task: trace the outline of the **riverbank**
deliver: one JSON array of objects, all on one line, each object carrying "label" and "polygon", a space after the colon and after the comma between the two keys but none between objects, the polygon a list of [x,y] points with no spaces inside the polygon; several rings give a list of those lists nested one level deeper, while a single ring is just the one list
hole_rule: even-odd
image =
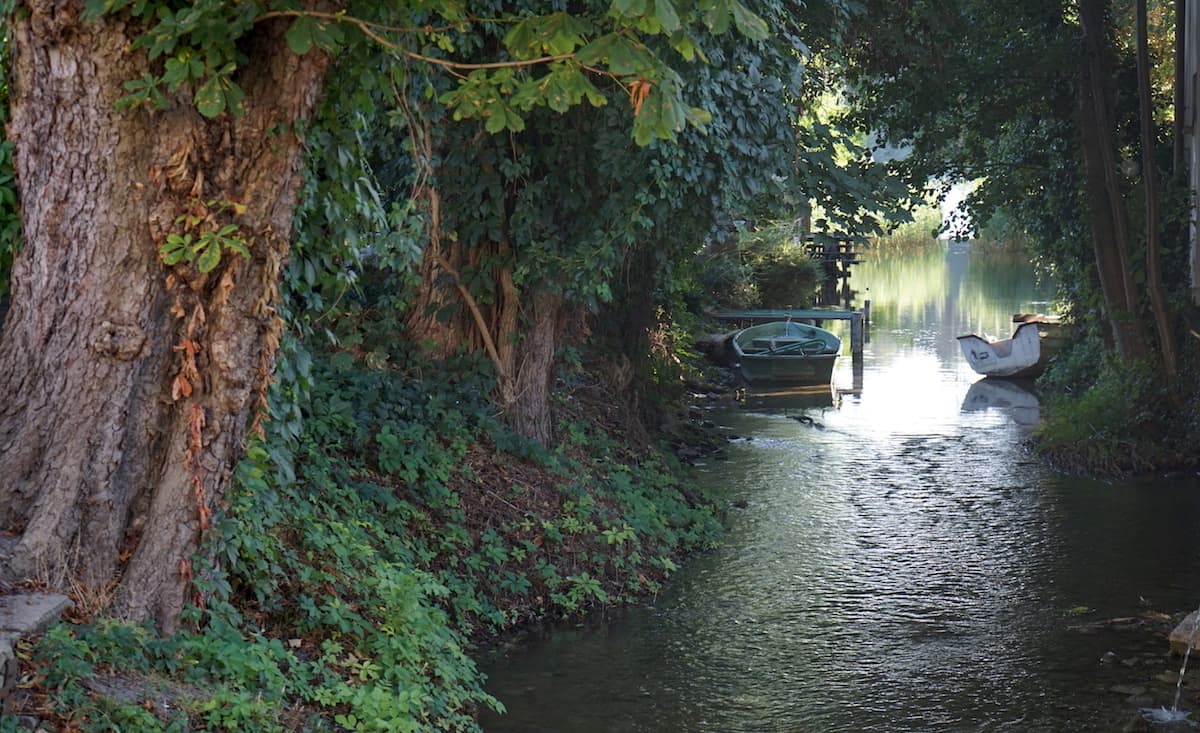
[{"label": "riverbank", "polygon": [[1189,341],[1180,372],[1173,385],[1149,365],[1121,365],[1103,357],[1104,349],[1093,337],[1071,344],[1069,350],[1057,355],[1047,374],[1039,382],[1049,396],[1043,407],[1043,419],[1032,443],[1040,457],[1062,472],[1112,479],[1196,476],[1200,466],[1200,424],[1194,416],[1200,413],[1200,354]]},{"label": "riverbank", "polygon": [[19,719],[84,730],[283,730],[339,726],[364,730],[475,730],[477,710],[503,706],[484,691],[471,651],[488,638],[525,625],[562,620],[655,595],[687,554],[712,546],[721,533],[714,502],[681,481],[677,462],[709,453],[724,444],[681,406],[653,445],[627,433],[632,417],[621,413],[608,388],[595,375],[577,374],[555,397],[559,444],[549,448],[515,436],[495,419],[483,380],[462,371],[431,377],[380,369],[335,354],[315,359],[303,432],[296,442],[251,445],[234,497],[206,541],[219,562],[195,580],[204,604],[187,611],[184,630],[169,638],[104,617],[106,589],[77,586],[75,607],[44,636],[26,636],[19,644],[22,682],[4,726]]}]

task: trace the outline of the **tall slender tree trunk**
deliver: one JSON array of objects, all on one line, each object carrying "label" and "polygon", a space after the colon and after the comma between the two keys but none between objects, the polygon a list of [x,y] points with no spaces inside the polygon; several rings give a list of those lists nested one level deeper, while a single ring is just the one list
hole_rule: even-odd
[{"label": "tall slender tree trunk", "polygon": [[1149,354],[1139,315],[1139,296],[1133,277],[1129,252],[1128,225],[1117,174],[1113,136],[1114,122],[1106,98],[1105,84],[1107,79],[1105,57],[1107,39],[1106,0],[1079,0],[1079,12],[1083,33],[1081,80],[1079,93],[1081,145],[1085,167],[1085,183],[1097,270],[1115,343],[1122,358],[1128,362],[1145,358]]},{"label": "tall slender tree trunk", "polygon": [[1160,218],[1158,207],[1158,194],[1152,95],[1150,84],[1150,67],[1146,0],[1136,0],[1136,38],[1142,157],[1142,171],[1145,202],[1145,237],[1146,287],[1155,321],[1160,356],[1168,384],[1174,384],[1177,374],[1176,340],[1162,280],[1161,265]]},{"label": "tall slender tree trunk", "polygon": [[1187,0],[1175,0],[1174,47],[1174,68],[1173,101],[1174,118],[1173,125],[1173,172],[1177,175],[1183,174],[1185,162],[1185,102],[1187,29]]},{"label": "tall slender tree trunk", "polygon": [[[293,123],[310,116],[329,58],[316,52],[299,58],[287,50],[284,20],[265,22],[240,45],[247,58],[237,80],[246,93],[246,111],[238,118],[203,119],[190,105],[190,95],[180,94],[166,111],[114,111],[124,83],[149,71],[144,56],[128,50],[139,30],[111,16],[86,24],[78,17],[82,3],[29,0],[25,14],[14,17],[10,137],[16,144],[15,165],[23,208],[24,247],[13,267],[11,308],[0,343],[0,524],[9,537],[0,549],[0,580],[37,577],[61,586],[69,577],[114,589],[117,612],[134,619],[152,619],[165,631],[175,627],[186,596],[199,537],[229,485],[251,414],[263,403],[281,325],[275,312],[280,268],[286,258],[302,158]],[[216,269],[204,275],[188,264],[165,267],[156,252],[186,209],[236,224],[251,256],[226,253]],[[246,207],[239,216],[211,202],[236,202]]]}]

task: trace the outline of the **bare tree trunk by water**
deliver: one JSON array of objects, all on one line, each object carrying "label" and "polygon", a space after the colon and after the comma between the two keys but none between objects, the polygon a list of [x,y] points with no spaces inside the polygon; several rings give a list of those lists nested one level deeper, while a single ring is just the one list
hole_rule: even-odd
[{"label": "bare tree trunk by water", "polygon": [[1173,131],[1173,172],[1177,175],[1183,174],[1185,163],[1185,119],[1186,51],[1188,40],[1187,13],[1186,0],[1175,0],[1173,108],[1174,112]]},{"label": "bare tree trunk by water", "polygon": [[1080,129],[1088,208],[1098,275],[1114,340],[1123,360],[1130,362],[1145,358],[1149,352],[1139,316],[1139,296],[1133,277],[1129,252],[1128,226],[1117,175],[1113,137],[1114,122],[1106,98],[1105,84],[1107,77],[1105,58],[1107,28],[1105,0],[1080,0],[1079,12],[1083,35],[1080,94]]},{"label": "bare tree trunk by water", "polygon": [[[81,5],[34,0],[13,20],[12,117],[9,129],[22,202],[25,244],[12,269],[12,303],[0,344],[0,526],[14,538],[5,545],[0,572],[8,580],[36,577],[61,585],[68,577],[113,590],[118,613],[134,619],[152,619],[165,631],[174,627],[185,600],[200,533],[221,501],[242,451],[247,419],[263,402],[281,328],[275,312],[280,267],[286,257],[300,175],[300,143],[292,125],[311,114],[329,58],[320,52],[297,57],[286,48],[286,20],[266,22],[240,46],[248,58],[236,80],[246,93],[244,115],[205,120],[182,94],[165,110],[115,111],[125,82],[148,72],[146,59],[128,49],[140,30],[110,16],[85,24],[79,16]],[[182,213],[234,223],[251,256],[225,252],[218,267],[205,274],[189,264],[166,267],[157,254],[168,233],[178,233]]]},{"label": "bare tree trunk by water", "polygon": [[1162,282],[1161,263],[1160,219],[1158,207],[1158,194],[1153,115],[1153,102],[1150,85],[1150,64],[1148,46],[1147,15],[1146,0],[1136,0],[1137,59],[1142,157],[1142,171],[1145,201],[1146,286],[1155,320],[1159,349],[1165,376],[1169,385],[1173,385],[1177,376],[1177,360],[1175,334]]}]

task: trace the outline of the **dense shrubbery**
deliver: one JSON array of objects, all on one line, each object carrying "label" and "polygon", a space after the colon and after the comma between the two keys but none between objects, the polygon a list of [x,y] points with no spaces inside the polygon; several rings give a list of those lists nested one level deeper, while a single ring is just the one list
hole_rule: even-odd
[{"label": "dense shrubbery", "polygon": [[720,306],[734,308],[803,308],[811,305],[821,281],[820,265],[808,255],[802,243],[795,241],[793,226],[786,221],[759,228],[738,232],[736,247],[711,248],[700,258],[698,279],[703,291]]},{"label": "dense shrubbery", "polygon": [[1044,412],[1046,417],[1035,437],[1036,450],[1062,470],[1091,475],[1124,476],[1159,472],[1195,466],[1200,455],[1200,423],[1197,419],[1197,398],[1194,357],[1183,360],[1180,384],[1171,389],[1149,364],[1122,365],[1106,353],[1098,335],[1077,338],[1070,348],[1057,356],[1041,382],[1050,396]]},{"label": "dense shrubbery", "polygon": [[55,627],[31,653],[44,708],[83,730],[313,730],[336,726],[357,730],[474,730],[474,709],[499,704],[486,694],[469,652],[471,638],[530,620],[568,616],[597,604],[627,601],[657,590],[681,552],[708,545],[720,530],[710,510],[685,491],[653,452],[637,453],[581,419],[565,419],[562,444],[552,451],[514,435],[495,419],[487,398],[490,381],[485,370],[466,362],[446,368],[373,369],[344,351],[310,361],[302,355],[284,367],[313,384],[298,440],[281,436],[285,421],[269,425],[271,440],[251,446],[227,514],[208,537],[222,563],[197,580],[212,597],[205,608],[190,610],[191,630],[163,640],[147,629],[105,620]]}]

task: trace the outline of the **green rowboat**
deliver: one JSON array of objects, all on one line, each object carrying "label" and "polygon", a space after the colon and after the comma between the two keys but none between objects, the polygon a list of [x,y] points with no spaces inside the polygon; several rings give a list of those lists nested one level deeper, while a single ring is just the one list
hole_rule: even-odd
[{"label": "green rowboat", "polygon": [[738,332],[732,337],[732,345],[738,370],[747,383],[827,384],[831,382],[833,368],[841,347],[841,341],[835,334],[815,326],[791,321],[777,321],[749,327]]}]

